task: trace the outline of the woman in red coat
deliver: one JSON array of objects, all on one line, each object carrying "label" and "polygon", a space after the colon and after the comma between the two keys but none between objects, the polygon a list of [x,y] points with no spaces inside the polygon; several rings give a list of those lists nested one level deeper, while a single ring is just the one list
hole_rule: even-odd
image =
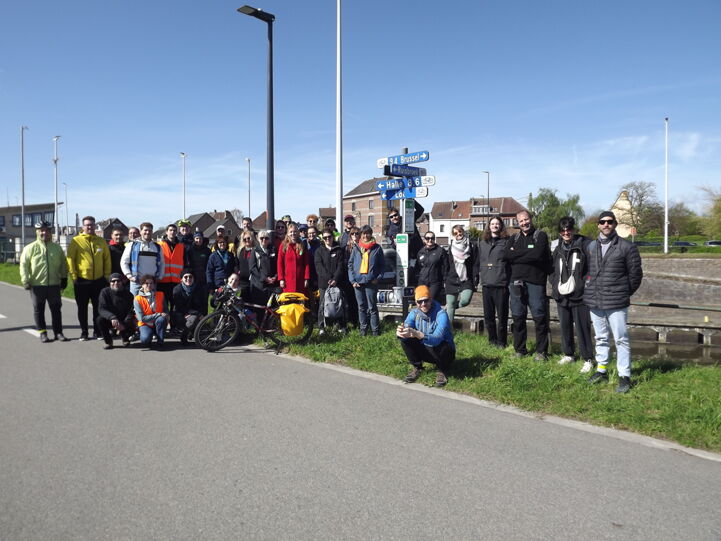
[{"label": "woman in red coat", "polygon": [[289,224],[286,236],[281,245],[278,254],[278,274],[279,284],[284,292],[297,292],[307,295],[307,288],[310,276],[310,269],[307,249],[300,240],[298,228],[295,224]]}]

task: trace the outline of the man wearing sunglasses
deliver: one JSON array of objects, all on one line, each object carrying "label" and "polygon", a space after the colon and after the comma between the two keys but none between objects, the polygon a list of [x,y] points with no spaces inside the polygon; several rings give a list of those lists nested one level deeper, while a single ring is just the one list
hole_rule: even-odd
[{"label": "man wearing sunglasses", "polygon": [[123,347],[129,347],[131,338],[135,332],[136,328],[135,322],[134,301],[133,295],[126,289],[122,274],[113,272],[110,276],[110,285],[102,290],[99,297],[99,313],[96,323],[99,328],[105,343],[104,349],[113,349],[113,342],[112,331],[116,331],[121,337]]},{"label": "man wearing sunglasses", "polygon": [[586,248],[589,266],[583,298],[584,302],[590,309],[595,335],[595,347],[597,370],[589,379],[590,384],[605,383],[609,380],[607,370],[610,358],[610,343],[609,334],[613,334],[617,355],[617,367],[619,382],[616,392],[627,393],[630,389],[631,354],[627,323],[627,315],[630,298],[640,286],[643,276],[641,260],[637,247],[632,243],[619,237],[616,232],[617,221],[613,212],[605,211],[599,215],[598,223],[599,235],[597,239],[588,244]]},{"label": "man wearing sunglasses", "polygon": [[441,307],[440,303],[432,299],[430,289],[422,284],[415,289],[415,299],[417,307],[410,312],[404,323],[397,327],[396,335],[401,341],[402,348],[412,368],[404,381],[408,383],[415,382],[421,375],[424,362],[436,365],[437,369],[435,387],[444,387],[447,382],[447,374],[455,358],[455,345],[448,315]]}]

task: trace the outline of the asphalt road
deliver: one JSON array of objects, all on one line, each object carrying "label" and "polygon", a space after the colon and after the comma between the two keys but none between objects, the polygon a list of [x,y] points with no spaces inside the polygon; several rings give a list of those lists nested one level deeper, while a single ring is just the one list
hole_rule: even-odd
[{"label": "asphalt road", "polygon": [[[139,349],[103,351],[101,341],[41,344],[37,337],[22,329],[33,327],[28,293],[0,283],[0,357],[0,538],[4,540],[43,539],[602,539],[721,539],[721,462],[551,423],[451,398],[451,393],[426,391],[378,377],[365,377],[237,346],[212,355],[196,350],[144,351]],[[67,337],[79,336],[72,302],[63,301]]]}]

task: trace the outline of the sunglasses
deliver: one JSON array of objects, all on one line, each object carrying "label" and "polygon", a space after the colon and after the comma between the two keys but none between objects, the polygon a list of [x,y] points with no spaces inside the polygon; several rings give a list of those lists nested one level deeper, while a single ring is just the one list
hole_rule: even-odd
[{"label": "sunglasses", "polygon": [[399,215],[397,214],[392,214],[394,215],[390,215],[389,218],[392,219],[399,217]]},{"label": "sunglasses", "polygon": [[271,238],[267,236],[262,236],[258,238],[261,240],[268,240]]},{"label": "sunglasses", "polygon": [[599,222],[597,222],[601,225],[612,224],[614,223],[614,220],[610,219],[607,219],[605,220],[599,220]]},{"label": "sunglasses", "polygon": [[419,305],[426,304],[431,302],[431,299],[427,298],[425,299],[419,299],[415,302]]},{"label": "sunglasses", "polygon": [[250,238],[243,238],[243,241],[246,242],[250,242],[253,240]]},{"label": "sunglasses", "polygon": [[434,241],[435,239],[435,237],[425,237],[423,238],[427,241]]},{"label": "sunglasses", "polygon": [[327,235],[322,237],[323,240],[330,240],[334,237],[330,236]]}]

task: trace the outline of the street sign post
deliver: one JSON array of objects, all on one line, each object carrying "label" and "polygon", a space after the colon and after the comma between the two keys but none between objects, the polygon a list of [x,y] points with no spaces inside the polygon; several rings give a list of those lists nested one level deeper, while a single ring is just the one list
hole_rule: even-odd
[{"label": "street sign post", "polygon": [[389,176],[405,177],[422,176],[426,175],[427,172],[425,168],[414,167],[410,166],[393,164],[391,165],[384,166],[384,175]]},{"label": "street sign post", "polygon": [[404,231],[409,234],[413,233],[415,228],[415,200],[411,198],[404,200],[405,209],[404,220]]},{"label": "street sign post", "polygon": [[429,159],[430,155],[428,151],[421,151],[382,158],[377,160],[377,167],[382,168],[387,165],[397,164],[404,165],[426,161]]},{"label": "street sign post", "polygon": [[410,198],[423,198],[428,196],[428,187],[419,187],[417,188],[406,188],[402,189],[381,191],[381,200],[396,200]]}]

